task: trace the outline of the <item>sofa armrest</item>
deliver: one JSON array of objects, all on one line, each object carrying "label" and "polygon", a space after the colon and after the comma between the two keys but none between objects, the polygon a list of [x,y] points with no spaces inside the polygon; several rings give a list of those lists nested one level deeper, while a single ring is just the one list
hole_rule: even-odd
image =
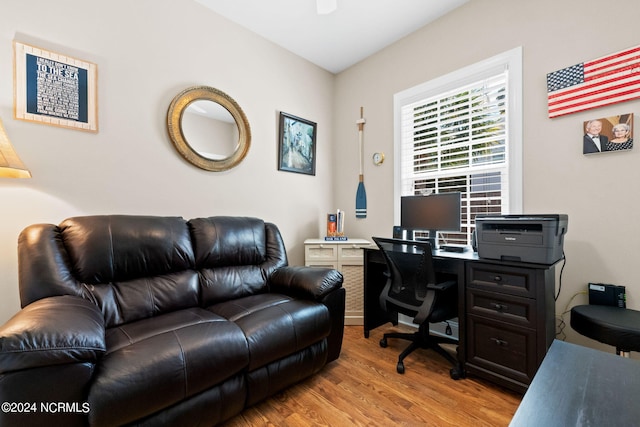
[{"label": "sofa armrest", "polygon": [[343,281],[343,275],[335,269],[327,268],[296,266],[288,266],[279,268],[270,276],[269,281],[270,289],[275,292],[280,292],[284,294],[300,296],[320,301],[327,295],[333,291],[342,287]]},{"label": "sofa armrest", "polygon": [[104,319],[98,307],[90,301],[75,296],[55,296],[36,301],[26,306],[8,321],[0,327],[0,374],[25,369],[71,363],[95,363],[106,350]]}]

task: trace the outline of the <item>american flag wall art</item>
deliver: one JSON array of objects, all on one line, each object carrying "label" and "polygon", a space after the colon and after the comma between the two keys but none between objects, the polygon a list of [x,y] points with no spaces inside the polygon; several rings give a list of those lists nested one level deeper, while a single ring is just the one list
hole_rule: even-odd
[{"label": "american flag wall art", "polygon": [[547,74],[548,110],[549,118],[556,117],[608,105],[633,99],[640,98],[640,45],[590,61],[581,63]]}]

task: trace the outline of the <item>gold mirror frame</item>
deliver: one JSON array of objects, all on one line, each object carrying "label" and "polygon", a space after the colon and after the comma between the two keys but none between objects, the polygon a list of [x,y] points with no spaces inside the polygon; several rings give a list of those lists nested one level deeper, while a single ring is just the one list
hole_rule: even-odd
[{"label": "gold mirror frame", "polygon": [[[178,94],[171,102],[167,116],[167,123],[169,136],[177,150],[187,161],[202,169],[210,171],[225,171],[238,165],[244,158],[249,150],[251,139],[251,133],[248,121],[240,106],[229,96],[224,92],[208,86],[195,86],[186,89]],[[217,160],[204,157],[194,150],[185,138],[182,128],[182,117],[187,107],[192,103],[201,100],[206,100],[214,102],[222,106],[232,115],[238,128],[238,143],[234,153],[223,159]]]}]

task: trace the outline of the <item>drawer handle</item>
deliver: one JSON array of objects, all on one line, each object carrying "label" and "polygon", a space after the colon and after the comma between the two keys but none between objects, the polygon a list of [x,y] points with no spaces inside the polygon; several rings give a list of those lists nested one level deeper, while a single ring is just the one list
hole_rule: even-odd
[{"label": "drawer handle", "polygon": [[495,338],[491,338],[492,341],[498,346],[503,347],[507,347],[509,342]]},{"label": "drawer handle", "polygon": [[508,306],[503,304],[495,303],[490,303],[490,305],[492,308],[498,312],[502,312],[508,309]]},{"label": "drawer handle", "polygon": [[494,278],[494,281],[497,282],[501,282],[502,280],[502,276],[498,275],[497,274]]}]

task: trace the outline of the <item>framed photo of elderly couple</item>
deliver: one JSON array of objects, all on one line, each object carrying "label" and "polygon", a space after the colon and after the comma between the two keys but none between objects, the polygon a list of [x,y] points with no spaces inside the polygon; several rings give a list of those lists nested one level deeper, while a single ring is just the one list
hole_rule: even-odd
[{"label": "framed photo of elderly couple", "polygon": [[583,154],[589,154],[630,150],[633,148],[633,114],[629,113],[616,116],[590,119],[583,123]]}]

